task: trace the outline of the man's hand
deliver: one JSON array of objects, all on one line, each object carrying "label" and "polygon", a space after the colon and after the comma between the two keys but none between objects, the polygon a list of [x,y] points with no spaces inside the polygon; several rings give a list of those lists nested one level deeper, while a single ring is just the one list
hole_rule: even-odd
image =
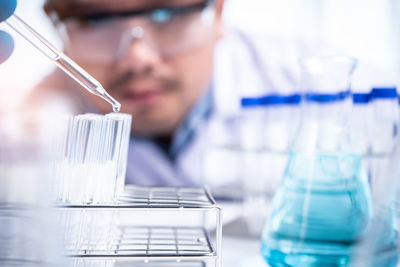
[{"label": "man's hand", "polygon": [[[1,63],[8,59],[8,58],[11,54],[13,50],[14,44],[14,42],[11,36],[7,33],[3,31],[0,31],[0,63]],[[16,0],[0,0],[0,22],[4,21],[14,13],[17,4]]]}]

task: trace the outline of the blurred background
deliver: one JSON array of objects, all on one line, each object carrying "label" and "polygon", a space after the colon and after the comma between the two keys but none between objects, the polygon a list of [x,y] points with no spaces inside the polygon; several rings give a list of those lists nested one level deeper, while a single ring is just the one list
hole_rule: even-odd
[{"label": "blurred background", "polygon": [[[400,84],[400,16],[400,0],[231,0],[226,0],[225,19],[227,27],[237,27],[249,32],[303,39],[315,43],[322,43],[358,59],[360,63],[354,76],[353,90],[357,92],[369,92],[372,87],[393,87]],[[15,52],[7,62],[0,65],[0,94],[0,113],[17,105],[43,77],[54,69],[54,65],[27,42],[8,29],[3,23],[0,28],[11,33],[15,40]],[[398,125],[398,110],[397,96],[383,103],[375,102],[370,111],[375,122],[381,122],[380,126],[373,125],[377,132],[371,134],[373,140],[386,140],[392,146],[392,136],[398,135],[398,128],[393,129],[393,122]],[[54,29],[42,9],[43,0],[20,0],[16,13],[61,50],[62,46]],[[226,258],[231,260],[231,266],[250,249],[258,257],[246,259],[238,265],[243,266],[264,266],[259,256],[259,233],[255,232],[257,239],[252,243],[243,242],[243,235],[237,239],[224,237],[228,244]],[[255,187],[264,190],[263,183],[274,177],[255,182],[247,177],[258,177],[264,175],[258,168],[250,164],[247,173],[243,171],[243,178],[248,179],[250,186],[243,188],[249,192]],[[269,161],[271,166],[264,168],[284,169],[287,155],[273,155],[267,154],[262,158],[256,155],[261,160]],[[284,112],[278,108],[269,112],[271,118],[277,118],[276,123],[285,121],[290,129],[295,128],[288,118],[293,118],[291,109]],[[262,193],[247,201],[250,207],[256,208],[254,214],[259,215],[263,203]],[[218,168],[221,162],[228,162],[226,153],[242,153],[244,156],[246,151],[223,151],[223,157],[217,158],[209,157]],[[243,225],[231,223],[231,228],[224,226],[224,231],[239,234]],[[264,212],[249,226],[257,229],[264,224]],[[245,157],[244,165],[229,164],[241,168],[250,162],[258,163],[251,154]],[[364,121],[366,111],[361,107],[355,121]],[[243,210],[235,209],[231,218],[236,219],[237,213],[243,216]],[[277,128],[276,136],[282,137],[282,128]],[[49,112],[43,114],[43,121],[48,122]],[[229,219],[229,209],[224,209],[224,216]],[[253,216],[251,209],[246,207],[249,213],[244,216]],[[269,132],[273,132],[275,126],[272,122]],[[388,112],[388,119],[382,119]],[[237,248],[244,250],[240,254]],[[365,129],[360,126],[362,134]],[[53,123],[45,123],[54,127]],[[239,173],[235,168],[231,171]],[[384,104],[388,109],[381,108]],[[395,114],[390,113],[395,109]],[[281,175],[275,175],[280,179]]]},{"label": "blurred background", "polygon": [[[282,0],[278,1],[268,0],[227,0],[225,15],[226,23],[231,26],[239,27],[252,32],[303,38],[310,41],[325,43],[359,59],[360,64],[354,79],[354,91],[367,91],[373,86],[392,86],[398,84],[400,73],[400,15],[400,1],[396,0]],[[1,97],[0,106],[6,108],[16,105],[43,76],[53,69],[53,65],[37,51],[18,36],[12,33],[16,40],[16,49],[12,57],[4,64],[0,65],[0,91],[8,97]],[[20,0],[16,13],[61,49],[61,45],[51,24],[42,10],[43,0]],[[0,29],[6,29],[6,25],[0,25]]]}]

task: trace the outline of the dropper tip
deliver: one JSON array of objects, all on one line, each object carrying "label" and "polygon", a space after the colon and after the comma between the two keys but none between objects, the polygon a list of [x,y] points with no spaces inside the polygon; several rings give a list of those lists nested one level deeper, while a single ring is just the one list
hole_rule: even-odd
[{"label": "dropper tip", "polygon": [[112,105],[113,107],[113,111],[117,113],[119,112],[121,108],[121,104],[117,102],[118,103],[116,103]]},{"label": "dropper tip", "polygon": [[117,101],[110,95],[108,93],[100,84],[96,89],[96,91],[97,95],[98,95],[106,101],[112,105],[113,111],[118,113],[119,112],[121,108],[121,104]]}]

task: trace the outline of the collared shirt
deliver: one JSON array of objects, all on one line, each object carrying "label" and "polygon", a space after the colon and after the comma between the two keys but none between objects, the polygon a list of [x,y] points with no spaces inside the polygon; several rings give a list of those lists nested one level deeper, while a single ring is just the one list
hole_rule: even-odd
[{"label": "collared shirt", "polygon": [[195,105],[185,120],[180,126],[174,136],[173,135],[172,143],[165,143],[161,141],[157,140],[151,140],[154,142],[165,152],[172,162],[174,161],[181,151],[185,149],[185,147],[189,145],[197,131],[197,127],[204,122],[208,120],[212,112],[213,105],[212,98],[212,92],[209,88],[203,95],[200,99]]},{"label": "collared shirt", "polygon": [[[195,105],[187,117],[175,133],[170,144],[163,143],[158,140],[142,138],[132,138],[131,140],[128,161],[128,173],[127,181],[130,183],[145,185],[194,185],[195,181],[186,177],[188,175],[181,173],[184,171],[179,169],[179,159],[184,154],[186,149],[190,147],[197,134],[201,133],[200,127],[207,123],[213,111],[212,89],[210,87],[203,95]],[[159,169],[149,166],[146,175],[142,174],[130,175],[131,171],[133,174],[135,171],[133,166],[137,166],[152,165],[152,163],[160,168],[164,164],[164,168]],[[153,159],[148,158],[145,163],[136,164],[139,160],[139,155],[153,157]],[[153,178],[149,179],[145,178],[149,172],[154,172]],[[130,180],[130,176],[135,176],[134,180]],[[158,165],[161,161],[163,164]]]}]

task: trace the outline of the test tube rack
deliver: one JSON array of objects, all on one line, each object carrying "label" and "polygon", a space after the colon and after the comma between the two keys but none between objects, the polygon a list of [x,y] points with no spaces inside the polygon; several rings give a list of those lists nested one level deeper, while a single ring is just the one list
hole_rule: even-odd
[{"label": "test tube rack", "polygon": [[80,267],[122,267],[126,266],[155,267],[177,266],[182,267],[207,267],[211,266],[220,267],[220,258],[222,231],[222,210],[216,203],[208,190],[204,188],[182,187],[150,187],[126,186],[124,192],[115,203],[105,204],[72,205],[58,204],[56,208],[59,222],[63,226],[64,246],[66,250],[67,266]]}]

